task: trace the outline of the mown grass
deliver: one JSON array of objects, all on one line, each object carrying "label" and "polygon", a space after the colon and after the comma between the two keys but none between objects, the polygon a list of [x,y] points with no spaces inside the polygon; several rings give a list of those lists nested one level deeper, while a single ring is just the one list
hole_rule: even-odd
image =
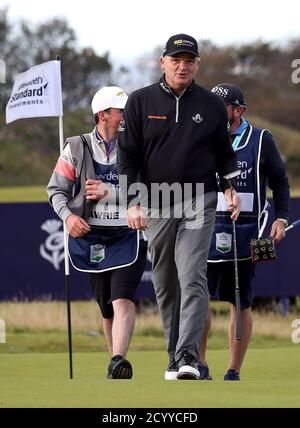
[{"label": "mown grass", "polygon": [[[7,203],[30,202],[47,202],[46,185],[42,186],[30,186],[8,187],[0,187],[0,203]],[[300,197],[300,189],[294,188],[296,189],[291,189],[291,193],[292,197]],[[269,193],[268,197],[271,198],[271,193]]]},{"label": "mown grass", "polygon": [[47,200],[46,186],[20,186],[18,187],[4,187],[0,188],[0,203],[6,203],[27,202],[46,202]]},{"label": "mown grass", "polygon": [[[9,302],[0,304],[0,318],[6,322],[6,344],[0,345],[0,353],[49,352],[65,352],[67,348],[67,327],[66,304],[62,302]],[[72,302],[72,317],[73,347],[75,352],[90,352],[106,351],[106,347],[98,307],[94,301]],[[291,340],[293,320],[300,318],[300,314],[296,311],[285,317],[273,312],[269,313],[254,312],[254,329],[251,347],[256,348],[266,347],[271,348],[294,346]],[[154,307],[149,311],[142,311],[137,313],[134,333],[131,345],[131,350],[165,350],[165,341],[160,318]],[[224,349],[228,347],[227,340],[227,330],[229,318],[228,304],[213,302],[212,306],[213,312],[213,325],[209,339],[209,349]]]},{"label": "mown grass", "polygon": [[227,352],[223,350],[210,350],[208,355],[213,381],[203,381],[199,382],[183,381],[165,382],[163,376],[167,360],[165,351],[130,351],[128,357],[133,365],[134,377],[129,381],[111,381],[106,379],[108,356],[104,353],[74,353],[74,379],[69,380],[68,354],[38,354],[0,355],[0,373],[1,377],[0,400],[0,408],[18,407],[33,408],[39,407],[46,408],[74,408],[78,407],[109,408],[185,408],[189,409],[198,408],[242,408],[265,407],[280,408],[299,407],[300,399],[300,375],[299,368],[300,358],[299,349],[293,348],[264,349],[250,349],[241,375],[241,382],[224,382],[223,378],[227,363]]},{"label": "mown grass", "polygon": [[73,380],[69,380],[69,362],[65,302],[9,302],[0,304],[0,319],[5,320],[7,329],[6,344],[0,344],[0,408],[77,408],[81,407],[112,408],[190,408],[271,407],[276,408],[299,407],[300,397],[299,345],[292,343],[292,320],[300,317],[298,309],[284,318],[277,313],[264,313],[254,312],[255,326],[253,337],[244,363],[240,382],[224,382],[223,378],[228,362],[227,328],[229,311],[227,304],[212,302],[214,324],[208,343],[207,358],[213,378],[211,382],[164,381],[163,376],[168,359],[160,319],[153,306],[148,306],[137,313],[135,330],[127,357],[133,365],[135,375],[131,381],[110,381],[105,378],[109,361],[97,306],[94,301],[82,302],[72,302],[73,350]]}]

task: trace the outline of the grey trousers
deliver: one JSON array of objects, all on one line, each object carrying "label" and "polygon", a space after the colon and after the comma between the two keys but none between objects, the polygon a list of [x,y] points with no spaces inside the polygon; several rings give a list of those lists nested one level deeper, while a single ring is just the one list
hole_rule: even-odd
[{"label": "grey trousers", "polygon": [[151,218],[146,233],[148,240],[152,262],[154,288],[166,338],[168,357],[179,360],[184,352],[188,350],[198,361],[199,357],[199,345],[202,332],[208,315],[209,297],[206,275],[208,254],[214,226],[217,197],[216,192],[209,192],[204,194],[204,207],[202,207],[203,222],[196,228],[188,229],[189,225],[194,221],[194,217],[170,218]]}]

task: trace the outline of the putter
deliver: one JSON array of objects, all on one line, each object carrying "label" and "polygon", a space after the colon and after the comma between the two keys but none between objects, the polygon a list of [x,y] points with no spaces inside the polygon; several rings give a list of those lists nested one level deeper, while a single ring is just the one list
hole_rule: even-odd
[{"label": "putter", "polygon": [[[234,261],[235,283],[235,297],[236,315],[237,319],[236,326],[236,340],[243,340],[242,333],[242,319],[241,310],[240,293],[239,284],[238,271],[237,250],[236,231],[236,227],[235,220],[232,220],[233,240]],[[237,177],[241,171],[237,171],[233,173],[225,176],[224,175],[224,179],[228,180],[230,186],[232,192],[233,187],[230,179]]]},{"label": "putter", "polygon": [[236,327],[236,340],[241,340],[243,339],[242,332],[242,321],[241,310],[240,293],[239,286],[238,269],[237,252],[236,233],[235,220],[232,220],[233,234],[233,241],[234,259],[235,281],[235,294],[236,314],[237,318]]}]

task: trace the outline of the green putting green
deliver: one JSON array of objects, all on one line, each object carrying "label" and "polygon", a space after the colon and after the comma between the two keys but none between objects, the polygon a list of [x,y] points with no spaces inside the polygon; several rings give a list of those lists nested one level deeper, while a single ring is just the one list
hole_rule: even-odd
[{"label": "green putting green", "polygon": [[75,353],[73,358],[74,368],[74,380],[69,380],[68,354],[0,354],[0,376],[1,380],[0,399],[0,408],[15,407],[66,407],[129,408],[178,408],[229,407],[299,407],[300,399],[300,360],[299,345],[293,347],[270,349],[249,349],[240,382],[224,382],[223,377],[226,367],[228,353],[224,350],[211,350],[207,355],[213,381],[164,381],[163,376],[167,361],[166,353],[161,351],[138,351],[130,352],[127,357],[132,363],[134,370],[133,380],[106,380],[108,357],[107,353]]}]

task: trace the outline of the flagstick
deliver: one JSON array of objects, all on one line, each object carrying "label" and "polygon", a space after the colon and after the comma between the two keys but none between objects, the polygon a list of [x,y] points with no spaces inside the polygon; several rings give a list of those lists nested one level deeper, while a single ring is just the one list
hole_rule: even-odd
[{"label": "flagstick", "polygon": [[[11,97],[6,108],[6,125],[16,120],[24,118],[43,117],[59,117],[59,129],[60,153],[62,153],[64,144],[63,127],[63,113],[61,83],[61,66],[60,57],[56,56],[56,61],[51,61],[31,68],[24,73],[19,74],[15,80]],[[33,105],[36,105],[36,96],[32,95],[29,98],[27,103],[25,103],[26,107],[23,106],[24,103],[18,103],[18,97],[15,98],[23,84],[28,81],[35,82],[40,80],[38,79],[51,81],[50,87],[52,87],[48,94],[50,103],[44,103],[44,107],[40,109],[31,109],[32,105],[30,101],[33,101]],[[67,300],[68,320],[69,349],[70,363],[70,378],[73,379],[72,354],[71,318],[70,291],[70,280],[69,261],[67,251],[67,231],[64,223],[64,248],[65,270],[66,296]],[[41,79],[40,74],[46,76]],[[48,86],[48,82],[44,89]],[[35,90],[30,92],[35,93]],[[44,102],[41,98],[42,104]]]},{"label": "flagstick", "polygon": [[[71,316],[71,312],[70,289],[70,270],[68,254],[67,247],[68,249],[67,229],[64,221],[64,251],[65,273],[65,285],[67,305],[67,313],[68,335],[69,359],[70,379],[73,379],[73,369],[72,348],[72,339]],[[60,150],[61,155],[63,151],[64,140],[63,125],[63,116],[59,116],[59,130]],[[59,55],[55,59],[60,60]]]},{"label": "flagstick", "polygon": [[[68,254],[67,247],[68,249],[68,244],[66,224],[64,222],[64,251],[65,273],[65,285],[67,305],[67,312],[68,334],[69,357],[70,375],[70,379],[73,379],[73,372],[72,351],[72,338],[71,317],[71,313],[70,290],[70,270]],[[64,141],[63,132],[63,118],[61,115],[59,118],[59,125],[60,147],[60,151],[62,154]]]}]

